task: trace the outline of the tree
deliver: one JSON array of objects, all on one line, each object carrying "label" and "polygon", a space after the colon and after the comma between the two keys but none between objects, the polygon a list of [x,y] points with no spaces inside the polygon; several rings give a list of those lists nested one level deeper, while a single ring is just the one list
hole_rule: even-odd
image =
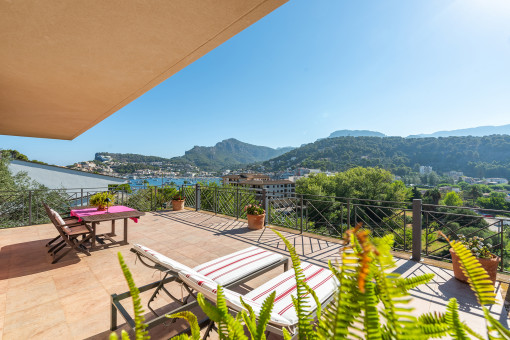
[{"label": "tree", "polygon": [[446,194],[443,201],[445,205],[450,206],[462,206],[463,204],[463,202],[459,195],[456,192],[452,191]]},{"label": "tree", "polygon": [[416,186],[414,186],[411,192],[411,200],[418,199],[422,199],[422,195],[421,193]]},{"label": "tree", "polygon": [[473,185],[468,189],[468,193],[471,198],[472,198],[473,204],[478,198],[483,196],[483,193],[481,187],[478,185]]},{"label": "tree", "polygon": [[432,204],[437,205],[439,204],[439,200],[440,200],[442,196],[441,193],[438,188],[434,188],[434,189],[429,190],[426,192],[424,197],[428,199]]}]

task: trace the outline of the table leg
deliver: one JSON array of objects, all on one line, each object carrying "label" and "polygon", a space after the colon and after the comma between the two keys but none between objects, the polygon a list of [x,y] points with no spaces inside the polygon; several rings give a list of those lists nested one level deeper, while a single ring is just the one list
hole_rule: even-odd
[{"label": "table leg", "polygon": [[115,220],[110,221],[112,222],[111,235],[112,236],[116,236],[115,229]]},{"label": "table leg", "polygon": [[91,250],[95,250],[96,248],[96,222],[92,222],[92,229],[91,246]]},{"label": "table leg", "polygon": [[124,218],[124,243],[127,244],[128,242],[128,218]]}]

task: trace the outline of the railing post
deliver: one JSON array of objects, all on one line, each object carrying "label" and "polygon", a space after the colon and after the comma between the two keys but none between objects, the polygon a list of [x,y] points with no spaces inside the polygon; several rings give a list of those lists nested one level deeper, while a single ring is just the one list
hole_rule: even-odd
[{"label": "railing post", "polygon": [[500,220],[500,230],[499,228],[500,234],[500,242],[501,246],[500,255],[501,260],[500,261],[500,271],[503,272],[504,268],[504,253],[505,249],[504,244],[504,230],[503,232],[504,225],[503,220]]},{"label": "railing post", "polygon": [[29,221],[28,225],[32,225],[32,192],[33,191],[29,190]]},{"label": "railing post", "polygon": [[346,228],[347,230],[350,229],[351,225],[351,220],[350,222],[351,216],[350,218],[351,214],[351,208],[350,199],[347,199],[347,228]]},{"label": "railing post", "polygon": [[265,215],[264,224],[265,225],[267,225],[269,220],[269,202],[268,198],[267,191],[268,190],[264,189],[262,191],[262,204],[266,213]]},{"label": "railing post", "polygon": [[214,210],[214,214],[217,214],[217,202],[218,204],[217,199],[218,199],[217,194],[217,187],[215,187],[214,190],[213,205],[214,209],[212,210]]},{"label": "railing post", "polygon": [[154,210],[153,209],[153,195],[152,188],[149,187],[150,191],[150,211]]},{"label": "railing post", "polygon": [[303,216],[304,202],[303,195],[299,195],[301,196],[300,201],[300,205],[301,209],[300,214],[300,232],[303,233]]},{"label": "railing post", "polygon": [[235,202],[236,210],[236,218],[239,219],[239,214],[240,216],[239,212],[240,208],[239,203],[239,188],[240,187],[236,186],[236,198]]},{"label": "railing post", "polygon": [[198,183],[196,184],[195,195],[195,207],[196,211],[199,211],[201,207],[201,191],[200,184]]},{"label": "railing post", "polygon": [[421,260],[422,238],[422,199],[413,199],[413,212],[412,235],[412,260],[418,262]]},{"label": "railing post", "polygon": [[81,188],[81,204],[79,205],[83,206],[83,195],[84,191],[83,193],[83,188]]}]

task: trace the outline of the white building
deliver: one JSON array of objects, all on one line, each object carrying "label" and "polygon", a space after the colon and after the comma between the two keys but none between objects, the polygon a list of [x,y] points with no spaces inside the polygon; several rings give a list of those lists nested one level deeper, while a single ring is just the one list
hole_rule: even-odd
[{"label": "white building", "polygon": [[508,184],[508,180],[504,178],[488,178],[485,180],[489,183],[500,184]]},{"label": "white building", "polygon": [[419,171],[420,175],[427,175],[432,173],[433,171],[433,170],[432,166],[420,166]]}]

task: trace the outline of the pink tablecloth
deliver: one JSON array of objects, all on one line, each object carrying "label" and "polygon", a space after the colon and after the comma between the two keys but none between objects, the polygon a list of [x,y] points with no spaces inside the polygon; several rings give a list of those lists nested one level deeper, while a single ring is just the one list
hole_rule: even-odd
[{"label": "pink tablecloth", "polygon": [[[73,216],[78,217],[81,222],[81,217],[93,215],[103,214],[107,213],[107,211],[98,211],[97,208],[88,208],[86,209],[79,209],[71,210],[70,215]],[[134,211],[136,210],[125,206],[112,206],[108,208],[108,214],[109,213],[116,213],[130,211]],[[138,220],[139,219],[135,218],[131,218],[136,224]]]}]

